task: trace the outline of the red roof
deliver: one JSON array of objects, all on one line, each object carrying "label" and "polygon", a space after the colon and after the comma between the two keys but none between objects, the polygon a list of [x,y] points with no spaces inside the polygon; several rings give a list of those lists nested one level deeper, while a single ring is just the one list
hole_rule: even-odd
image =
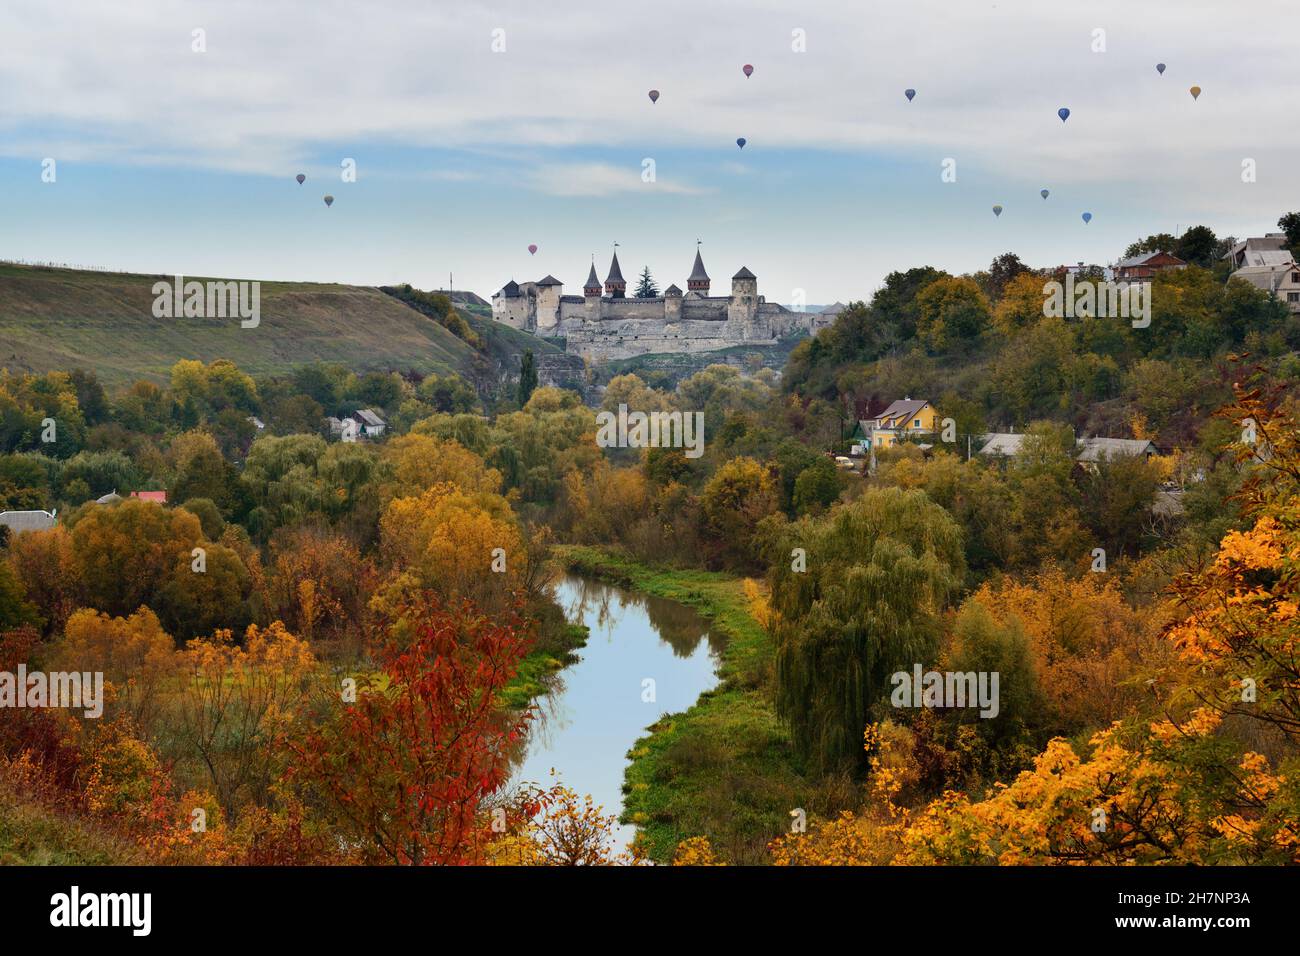
[{"label": "red roof", "polygon": [[135,491],[131,493],[130,497],[160,503],[166,503],[166,491]]}]

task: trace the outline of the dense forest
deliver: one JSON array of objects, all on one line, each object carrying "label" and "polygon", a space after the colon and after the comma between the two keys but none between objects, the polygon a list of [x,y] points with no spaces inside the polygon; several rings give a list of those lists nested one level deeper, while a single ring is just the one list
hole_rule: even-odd
[{"label": "dense forest", "polygon": [[[104,715],[35,707],[8,710],[0,724],[0,859],[29,862],[517,864],[624,863],[1296,863],[1300,837],[1300,406],[1300,318],[1267,293],[1226,276],[1225,241],[1198,227],[1136,242],[1129,253],[1169,249],[1190,264],[1154,277],[1149,327],[1118,319],[1045,317],[1044,282],[1065,275],[1004,255],[973,276],[924,267],[890,274],[875,294],[795,349],[782,375],[715,364],[669,388],[653,375],[616,375],[593,410],[574,392],[525,383],[490,398],[459,377],[306,363],[289,374],[252,375],[228,360],[176,362],[167,382],[105,387],[92,369],[0,374],[0,511],[53,513],[51,527],[0,533],[0,671],[103,673]],[[628,851],[607,839],[615,818],[565,786],[506,788],[512,750],[529,731],[534,700],[585,639],[556,605],[550,582],[563,566],[693,602],[729,637],[717,688],[633,747],[623,817],[642,833]],[[841,467],[857,424],[904,396],[925,398],[952,427],[941,437],[872,451],[870,466]],[[595,411],[702,413],[705,451],[600,447]],[[914,669],[999,675],[998,711],[896,704],[893,677]],[[389,290],[471,345],[476,333],[446,304],[404,286]],[[1150,440],[1157,454],[1077,460],[1081,436]],[[327,423],[368,409],[383,418],[383,434],[342,441]],[[1010,457],[976,455],[987,432],[1024,436]],[[1282,221],[1300,248],[1300,216]]]}]

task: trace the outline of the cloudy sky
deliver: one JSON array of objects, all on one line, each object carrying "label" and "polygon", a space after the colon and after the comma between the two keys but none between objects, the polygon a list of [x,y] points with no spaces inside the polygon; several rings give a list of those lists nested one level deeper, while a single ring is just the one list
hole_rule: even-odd
[{"label": "cloudy sky", "polygon": [[[800,288],[811,304],[867,297],[888,271],[924,264],[965,272],[1010,249],[1034,265],[1113,261],[1133,238],[1203,222],[1222,234],[1260,234],[1300,203],[1300,53],[1300,2],[1259,0],[1246,7],[1214,0],[942,0],[730,3],[717,0],[458,2],[443,0],[224,0],[220,2],[67,0],[54,4],[5,4],[0,21],[0,257],[167,273],[442,287],[448,279],[487,296],[507,280],[554,274],[578,293],[594,252],[602,278],[616,240],[626,276],[648,265],[661,284],[685,283],[698,238],[718,292],[742,264],[754,271],[767,298],[787,303]],[[956,160],[956,182],[941,181],[944,160]],[[343,160],[355,160],[356,182],[341,181]],[[1256,182],[1242,182],[1242,161],[1254,160]],[[44,160],[55,160],[56,182],[42,182]]]}]

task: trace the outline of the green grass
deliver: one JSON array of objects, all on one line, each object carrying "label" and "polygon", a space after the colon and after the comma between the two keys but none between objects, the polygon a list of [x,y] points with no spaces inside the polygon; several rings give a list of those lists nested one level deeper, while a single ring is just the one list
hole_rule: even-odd
[{"label": "green grass", "polygon": [[720,686],[704,693],[688,711],[663,717],[631,748],[625,780],[622,822],[636,824],[646,853],[657,862],[669,862],[678,843],[689,837],[707,835],[719,856],[733,863],[756,864],[768,862],[766,843],[788,829],[790,812],[814,800],[816,787],[798,768],[787,732],[773,711],[771,686],[774,650],[770,637],[749,613],[741,579],[721,573],[649,567],[609,550],[578,546],[557,547],[557,555],[571,570],[694,607],[728,640],[719,667]]},{"label": "green grass", "polygon": [[78,816],[54,811],[8,788],[4,782],[0,780],[0,865],[124,865],[145,863],[135,847]]},{"label": "green grass", "polygon": [[374,288],[322,283],[261,282],[260,325],[244,330],[237,319],[154,318],[152,283],[168,277],[0,264],[0,363],[14,372],[92,368],[106,384],[120,385],[142,378],[164,383],[174,362],[184,358],[208,361],[225,357],[254,376],[281,372],[316,361],[339,362],[354,370],[401,370],[472,375],[483,358],[436,322]]},{"label": "green grass", "polygon": [[568,625],[555,641],[550,642],[550,646],[536,648],[522,659],[514,678],[501,693],[501,700],[509,709],[520,710],[527,706],[536,698],[548,692],[551,685],[549,677],[577,660],[575,651],[586,644],[588,637],[588,628],[580,625]]}]

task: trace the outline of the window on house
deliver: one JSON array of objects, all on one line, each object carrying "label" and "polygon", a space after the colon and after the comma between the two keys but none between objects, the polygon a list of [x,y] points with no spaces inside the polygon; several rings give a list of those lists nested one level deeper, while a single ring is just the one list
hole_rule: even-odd
[{"label": "window on house", "polygon": [[914,427],[918,427],[918,429],[921,425],[921,419],[918,418],[914,420]]},{"label": "window on house", "polygon": [[1300,302],[1300,293],[1292,292],[1287,294],[1287,302],[1292,303]]}]

